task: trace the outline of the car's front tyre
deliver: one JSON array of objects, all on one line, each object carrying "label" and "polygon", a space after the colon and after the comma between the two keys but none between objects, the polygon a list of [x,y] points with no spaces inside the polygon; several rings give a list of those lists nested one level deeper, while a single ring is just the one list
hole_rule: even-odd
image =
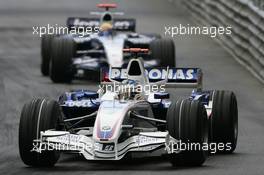
[{"label": "car's front tyre", "polygon": [[157,39],[151,42],[150,44],[151,58],[155,59],[159,59],[160,61],[160,66],[168,67],[166,66],[175,67],[176,65],[176,61],[175,46],[173,40],[168,38],[160,38],[162,39]]},{"label": "car's front tyre", "polygon": [[[176,102],[172,102],[168,110],[167,115],[167,129],[170,135],[175,139],[181,142],[180,144],[184,144],[185,146],[193,144],[198,145],[198,147],[192,148],[193,147],[183,150],[179,153],[173,153],[168,155],[171,163],[175,166],[198,166],[202,165],[205,161],[208,154],[208,150],[202,148],[203,145],[208,143],[208,124],[207,118],[206,111],[202,103],[197,100],[181,99]],[[177,144],[178,148],[183,145]]]},{"label": "car's front tyre", "polygon": [[54,39],[52,43],[52,58],[50,68],[50,77],[53,82],[58,83],[69,83],[72,81],[73,77],[73,65],[72,60],[76,50],[75,45],[75,43],[72,37],[65,36],[63,37],[59,37]]},{"label": "car's front tyre", "polygon": [[52,151],[43,151],[40,153],[31,150],[36,149],[36,143],[33,144],[33,140],[40,139],[40,132],[50,129],[62,130],[64,128],[61,124],[62,118],[62,114],[61,109],[59,105],[56,101],[47,99],[33,99],[33,100],[25,104],[22,110],[19,127],[19,150],[20,156],[22,160],[26,165],[33,166],[52,166],[56,163],[59,158],[60,153],[54,150]]},{"label": "car's front tyre", "polygon": [[56,35],[51,35],[45,34],[47,35],[43,35],[41,39],[41,72],[43,76],[48,76],[49,74],[49,67],[51,58],[52,42],[52,41],[55,36]]}]

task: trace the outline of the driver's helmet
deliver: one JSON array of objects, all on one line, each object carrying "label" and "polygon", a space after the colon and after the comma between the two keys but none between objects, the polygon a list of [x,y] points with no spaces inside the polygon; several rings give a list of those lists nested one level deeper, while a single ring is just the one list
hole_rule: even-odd
[{"label": "driver's helmet", "polygon": [[121,89],[120,87],[119,96],[118,94],[119,99],[124,99],[122,100],[129,99],[135,99],[133,98],[137,96],[137,95],[141,95],[140,94],[137,89],[139,85],[139,82],[135,80],[127,79],[128,80],[124,80],[122,83],[124,86],[123,85]]},{"label": "driver's helmet", "polygon": [[108,36],[112,35],[113,30],[113,26],[111,22],[103,22],[100,26],[100,31],[99,35],[102,36]]},{"label": "driver's helmet", "polygon": [[128,79],[126,83],[129,85],[131,85],[135,86],[139,83],[135,80]]}]

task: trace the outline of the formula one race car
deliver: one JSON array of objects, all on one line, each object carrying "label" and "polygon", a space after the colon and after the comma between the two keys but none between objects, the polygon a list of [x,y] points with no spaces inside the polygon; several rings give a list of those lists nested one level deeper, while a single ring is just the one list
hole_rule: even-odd
[{"label": "formula one race car", "polygon": [[[128,64],[127,68],[107,68],[110,70],[103,70],[100,88],[97,92],[81,90],[66,92],[60,96],[58,101],[47,99],[35,99],[25,105],[22,110],[19,128],[19,149],[21,158],[26,165],[33,166],[51,166],[56,163],[61,152],[69,152],[83,155],[87,160],[119,160],[133,154],[139,154],[143,152],[149,152],[158,151],[170,160],[173,165],[202,165],[206,159],[213,143],[221,146],[216,149],[220,152],[230,153],[235,150],[237,142],[238,122],[237,101],[234,93],[229,91],[202,91],[202,71],[198,68],[149,68],[145,69],[142,58],[132,58]],[[173,100],[169,100],[169,94],[164,91],[164,87],[185,88],[195,88],[188,98]],[[147,50],[134,48],[124,50],[131,52],[143,52]],[[180,146],[185,144],[185,150]]]},{"label": "formula one race car", "polygon": [[53,82],[69,82],[74,78],[86,78],[91,79],[95,77],[99,77],[100,68],[109,65],[119,67],[125,65],[126,67],[130,57],[129,54],[124,55],[122,49],[134,47],[149,48],[152,54],[144,55],[145,66],[148,67],[160,65],[161,66],[175,66],[175,47],[172,39],[164,38],[157,34],[143,34],[135,33],[136,23],[136,19],[130,19],[114,18],[113,16],[118,13],[109,11],[109,8],[115,8],[116,4],[99,4],[98,7],[102,8],[106,8],[106,12],[97,12],[96,14],[101,16],[101,18],[80,18],[70,17],[67,21],[67,25],[69,29],[81,28],[81,27],[94,29],[94,32],[82,33],[59,35],[45,35],[42,37],[41,48],[42,56],[41,71],[43,75],[49,75]]}]

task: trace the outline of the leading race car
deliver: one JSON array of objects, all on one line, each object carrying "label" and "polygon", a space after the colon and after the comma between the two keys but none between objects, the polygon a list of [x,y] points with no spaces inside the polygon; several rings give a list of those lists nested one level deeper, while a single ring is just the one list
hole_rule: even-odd
[{"label": "leading race car", "polygon": [[[26,165],[33,166],[51,166],[56,163],[61,152],[69,152],[83,155],[87,160],[119,160],[131,154],[158,151],[162,154],[166,154],[172,165],[202,165],[206,159],[213,143],[218,152],[232,153],[235,149],[237,143],[238,123],[237,101],[234,93],[230,91],[220,91],[216,90],[208,91],[202,90],[202,71],[198,68],[144,68],[143,58],[132,58],[126,68],[111,68],[102,71],[102,82],[98,91],[79,90],[67,92],[61,95],[58,101],[47,99],[35,99],[25,105],[22,110],[19,128],[19,150],[21,158]],[[184,88],[195,88],[188,98],[178,98],[169,101],[169,94],[164,91],[164,87]],[[133,48],[124,50],[132,53],[146,52],[146,49]],[[181,145],[185,145],[184,150]]]},{"label": "leading race car", "polygon": [[136,24],[136,19],[114,18],[114,15],[119,13],[109,11],[109,8],[115,8],[116,4],[99,4],[98,7],[102,8],[106,8],[106,12],[97,12],[96,14],[102,16],[99,18],[78,18],[72,17],[67,20],[68,29],[86,27],[101,29],[96,32],[88,33],[66,34],[57,36],[53,35],[45,35],[42,37],[41,48],[42,56],[41,71],[43,75],[50,75],[51,80],[54,82],[70,82],[74,78],[86,78],[91,79],[94,77],[99,77],[100,68],[110,65],[115,67],[126,66],[129,60],[130,56],[129,54],[124,55],[122,51],[123,48],[137,47],[148,48],[151,50],[151,54],[144,55],[145,66],[148,67],[160,65],[161,66],[175,66],[175,47],[172,39],[164,38],[157,34],[140,34],[135,32]]}]

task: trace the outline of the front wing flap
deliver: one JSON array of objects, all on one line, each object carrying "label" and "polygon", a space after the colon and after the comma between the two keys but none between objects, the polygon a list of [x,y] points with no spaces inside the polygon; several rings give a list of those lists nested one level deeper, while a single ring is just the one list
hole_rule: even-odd
[{"label": "front wing flap", "polygon": [[[53,150],[78,153],[82,154],[86,159],[91,160],[119,160],[123,158],[128,152],[150,152],[162,148],[167,148],[166,143],[176,142],[176,140],[169,136],[168,132],[143,132],[129,138],[120,144],[115,141],[103,142],[96,142],[92,137],[83,135],[71,134],[69,132],[61,131],[53,131],[49,130],[44,132],[41,132],[41,136],[39,140],[34,140],[33,147],[32,151],[40,152],[48,150]],[[170,151],[166,149],[163,150],[170,154]]]}]

